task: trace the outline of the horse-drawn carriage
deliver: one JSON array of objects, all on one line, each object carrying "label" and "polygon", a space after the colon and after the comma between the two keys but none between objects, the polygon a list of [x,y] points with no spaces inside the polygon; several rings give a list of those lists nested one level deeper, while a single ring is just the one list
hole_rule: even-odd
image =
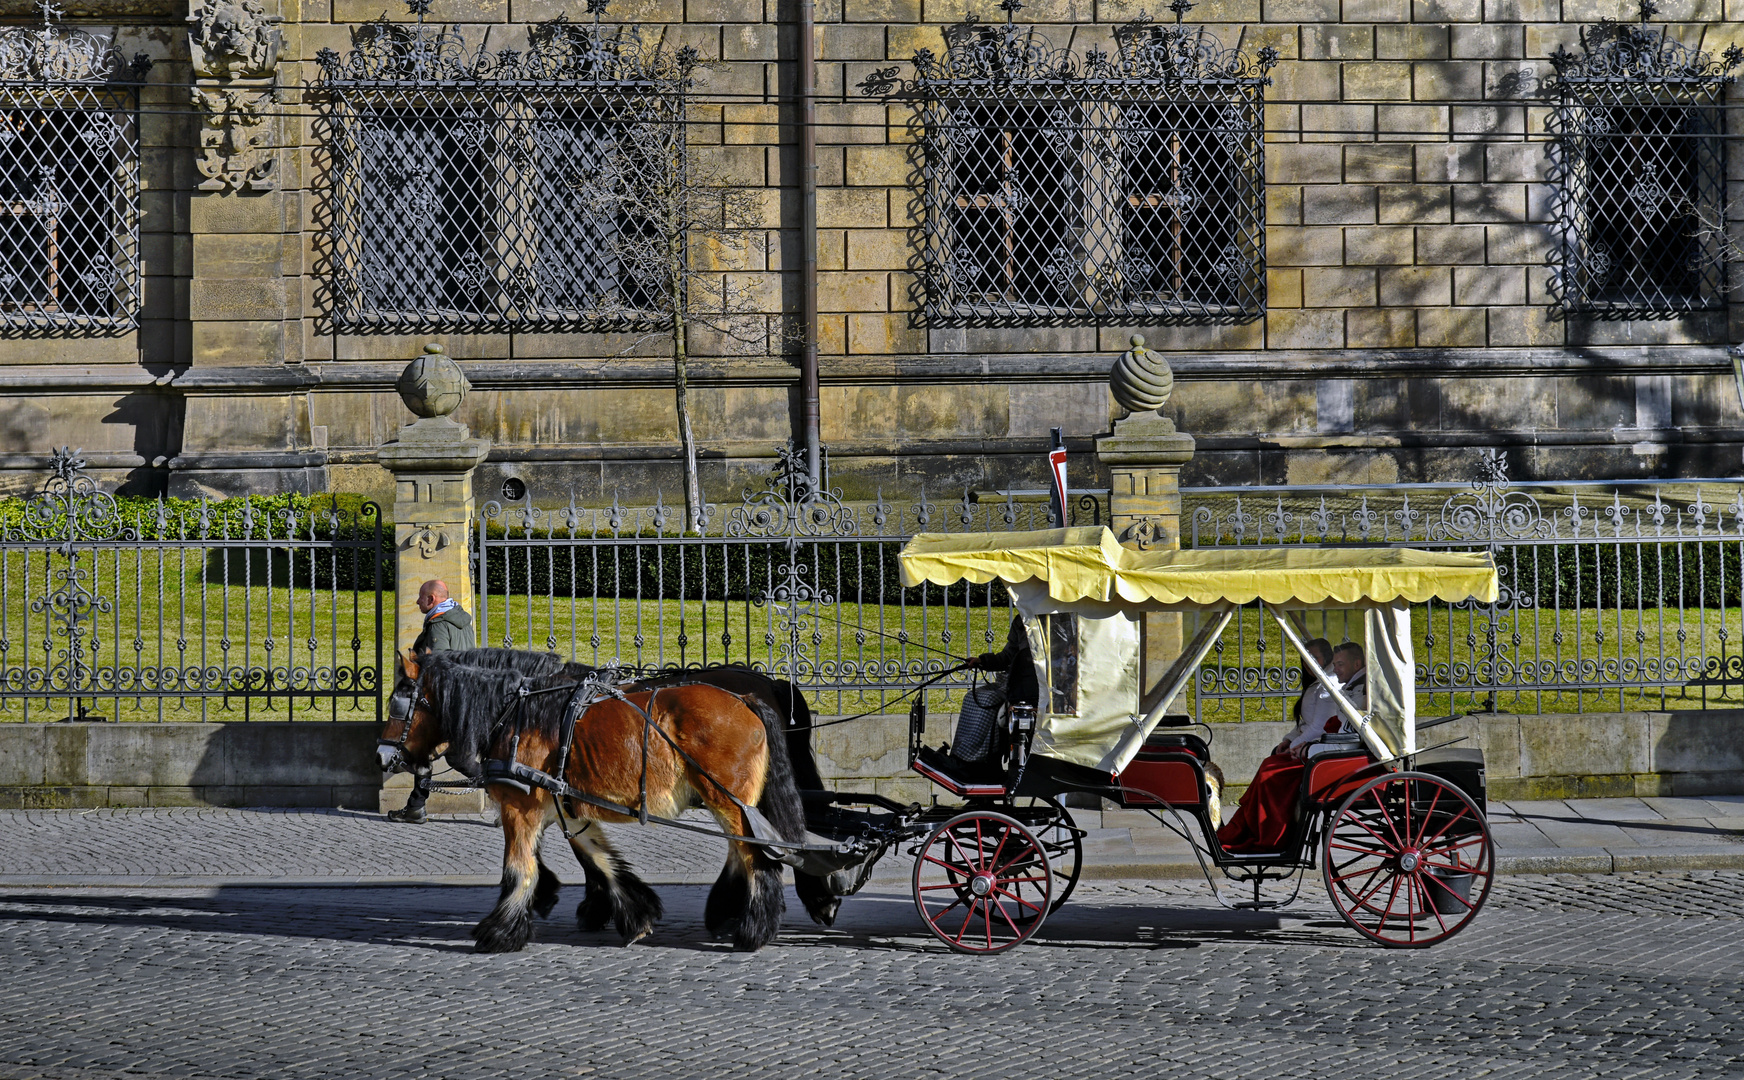
[{"label": "horse-drawn carriage", "polygon": [[[529,844],[550,818],[562,826],[588,872],[590,902],[645,903],[619,890],[611,859],[599,856],[590,820],[643,820],[681,826],[677,791],[710,806],[736,853],[710,899],[710,926],[733,930],[753,949],[773,934],[768,897],[771,858],[798,870],[801,897],[815,918],[864,885],[878,860],[893,849],[912,852],[914,903],[929,930],[956,951],[1000,952],[1030,938],[1071,893],[1080,873],[1083,836],[1062,801],[1148,810],[1190,843],[1215,891],[1214,869],[1253,893],[1241,906],[1268,906],[1259,886],[1319,869],[1335,910],[1360,935],[1387,946],[1422,947],[1445,939],[1469,924],[1484,904],[1495,869],[1478,751],[1425,752],[1418,746],[1410,606],[1433,599],[1451,603],[1495,600],[1497,575],[1489,555],[1382,548],[1133,552],[1101,527],[1021,533],[916,536],[899,555],[904,586],[1004,583],[1028,636],[1038,684],[1037,705],[1007,708],[992,761],[968,762],[928,743],[924,689],[910,709],[910,767],[960,801],[926,808],[866,794],[800,790],[805,835],[767,790],[754,808],[754,785],[736,790],[727,769],[694,755],[659,696],[698,678],[618,686],[598,672],[536,688],[525,680],[477,745],[491,755],[481,770],[505,807],[506,830],[513,799],[551,797]],[[1209,741],[1171,709],[1240,608],[1257,601],[1335,700],[1347,731],[1311,747],[1284,840],[1271,850],[1228,851],[1217,839]],[[1367,708],[1358,708],[1308,653],[1303,610],[1360,610],[1369,655]],[[580,720],[608,698],[624,707],[608,741],[640,746],[640,776],[586,772],[572,752]],[[1142,621],[1152,613],[1191,613],[1198,629],[1141,706]],[[546,720],[544,741],[530,757],[521,733],[540,728],[508,717],[532,697],[561,688],[568,697],[561,724]],[[537,906],[532,878],[512,888],[506,860],[503,901],[481,927],[481,946],[501,925],[515,889]],[[745,879],[746,902],[715,899],[736,871]],[[771,740],[782,729],[762,708]]]}]

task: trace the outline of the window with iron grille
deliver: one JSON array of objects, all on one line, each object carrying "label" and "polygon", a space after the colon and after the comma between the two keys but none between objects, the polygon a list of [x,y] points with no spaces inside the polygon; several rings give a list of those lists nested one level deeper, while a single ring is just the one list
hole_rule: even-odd
[{"label": "window with iron grille", "polygon": [[58,26],[58,12],[46,5],[43,26],[0,28],[0,325],[10,330],[77,332],[121,331],[135,328],[140,310],[138,88],[151,64],[143,55],[127,64],[107,37]]},{"label": "window with iron grille", "polygon": [[1561,49],[1550,57],[1556,71],[1557,112],[1552,177],[1557,181],[1559,286],[1564,310],[1621,318],[1664,318],[1723,305],[1725,288],[1724,229],[1723,91],[1744,54],[1732,46],[1719,61],[1646,28],[1654,7],[1643,4],[1640,26],[1606,21],[1581,33],[1581,54]]},{"label": "window with iron grille", "polygon": [[[925,315],[939,325],[1247,320],[1264,312],[1263,91],[1276,51],[1263,48],[1252,60],[1224,47],[1206,30],[1179,24],[1191,3],[1175,0],[1176,24],[1157,27],[1143,18],[1115,29],[1116,52],[1056,50],[1033,29],[1013,25],[1018,0],[1005,0],[1006,23],[989,26],[972,20],[946,29],[943,57],[924,49],[914,56],[915,78],[903,92],[919,104]],[[895,69],[887,69],[860,84],[870,97],[896,93]]]},{"label": "window with iron grille", "polygon": [[647,328],[666,321],[646,269],[657,262],[638,211],[650,205],[650,180],[683,164],[682,79],[660,69],[658,50],[644,47],[635,30],[555,21],[534,27],[527,51],[470,52],[458,30],[426,31],[418,1],[416,27],[377,22],[360,27],[348,57],[326,50],[318,54],[331,107],[330,307],[339,329],[585,331]]}]

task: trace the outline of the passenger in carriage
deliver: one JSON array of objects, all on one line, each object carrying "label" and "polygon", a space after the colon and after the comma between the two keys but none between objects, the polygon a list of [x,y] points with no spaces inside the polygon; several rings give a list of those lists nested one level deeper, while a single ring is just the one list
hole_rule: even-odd
[{"label": "passenger in carriage", "polygon": [[[1232,818],[1217,831],[1218,840],[1226,850],[1237,852],[1278,852],[1294,813],[1310,746],[1328,734],[1340,731],[1343,723],[1329,688],[1305,672],[1306,684],[1295,706],[1297,725],[1262,763]],[[1330,664],[1340,690],[1359,708],[1366,708],[1365,660],[1361,646],[1347,641],[1334,649],[1325,639],[1315,638],[1305,646],[1322,671]]]}]

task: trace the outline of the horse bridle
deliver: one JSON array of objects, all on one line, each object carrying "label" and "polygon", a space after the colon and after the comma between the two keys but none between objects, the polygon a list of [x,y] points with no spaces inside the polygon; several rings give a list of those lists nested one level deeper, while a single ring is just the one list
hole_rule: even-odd
[{"label": "horse bridle", "polygon": [[[419,693],[419,684],[417,680],[407,677],[401,681],[408,688],[403,692],[398,686],[388,700],[388,719],[401,722],[401,731],[397,740],[378,738],[377,743],[378,756],[385,771],[398,772],[403,770],[416,771],[407,764],[405,750],[412,726],[412,716],[418,704],[429,705],[428,697]],[[385,748],[392,751],[391,757],[381,753]]]}]

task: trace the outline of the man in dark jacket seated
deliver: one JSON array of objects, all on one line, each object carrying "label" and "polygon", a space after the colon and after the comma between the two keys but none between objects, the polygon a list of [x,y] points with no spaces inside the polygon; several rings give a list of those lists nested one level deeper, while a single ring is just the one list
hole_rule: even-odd
[{"label": "man in dark jacket seated", "polygon": [[997,768],[998,761],[990,761],[996,741],[996,722],[1000,704],[1036,706],[1038,698],[1038,686],[1030,643],[1021,618],[1013,616],[1004,648],[996,653],[984,653],[968,661],[972,669],[1004,673],[988,688],[978,688],[970,693],[978,696],[990,706],[977,708],[967,701],[952,743],[952,757],[973,769],[984,772],[989,764]]}]

